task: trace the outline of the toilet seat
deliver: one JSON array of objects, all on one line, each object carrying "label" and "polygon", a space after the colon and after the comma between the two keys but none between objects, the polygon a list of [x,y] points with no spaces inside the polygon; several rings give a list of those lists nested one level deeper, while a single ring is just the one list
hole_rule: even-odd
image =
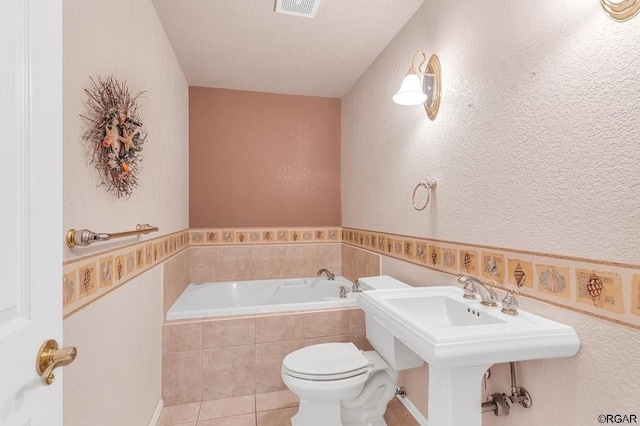
[{"label": "toilet seat", "polygon": [[283,360],[282,369],[284,373],[295,378],[317,381],[328,381],[345,379],[367,373],[373,364],[364,355],[353,343],[325,343],[302,348],[287,355]]}]

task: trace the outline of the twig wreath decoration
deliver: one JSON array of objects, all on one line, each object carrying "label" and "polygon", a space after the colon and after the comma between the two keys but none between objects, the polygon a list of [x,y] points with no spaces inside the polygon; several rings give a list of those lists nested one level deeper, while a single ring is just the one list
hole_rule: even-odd
[{"label": "twig wreath decoration", "polygon": [[142,146],[147,136],[147,131],[138,115],[138,99],[144,92],[137,93],[134,97],[127,87],[126,82],[121,83],[111,76],[103,80],[99,78],[97,82],[91,77],[92,88],[85,89],[88,98],[85,104],[89,111],[87,116],[81,115],[88,123],[90,127],[83,135],[83,139],[89,142],[93,151],[91,162],[99,172],[102,181],[100,185],[104,187],[119,198],[131,196],[133,189],[137,187],[137,181],[142,159]]}]

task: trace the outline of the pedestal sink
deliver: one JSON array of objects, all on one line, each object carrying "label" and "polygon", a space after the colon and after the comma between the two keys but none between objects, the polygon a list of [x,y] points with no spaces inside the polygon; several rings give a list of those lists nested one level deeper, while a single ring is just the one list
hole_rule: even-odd
[{"label": "pedestal sink", "polygon": [[429,426],[481,426],[481,380],[487,369],[495,363],[574,356],[580,348],[580,342],[573,328],[521,310],[516,316],[502,313],[500,308],[481,305],[479,300],[464,299],[462,289],[451,286],[365,291],[358,296],[358,302],[366,314],[367,336],[376,349],[376,341],[380,342],[390,338],[396,339],[429,364],[429,390],[428,413]]}]

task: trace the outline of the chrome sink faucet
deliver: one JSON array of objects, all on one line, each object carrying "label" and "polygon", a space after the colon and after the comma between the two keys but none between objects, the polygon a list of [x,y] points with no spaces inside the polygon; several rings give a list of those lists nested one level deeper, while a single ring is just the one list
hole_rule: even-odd
[{"label": "chrome sink faucet", "polygon": [[469,299],[475,299],[477,293],[481,298],[481,304],[488,306],[497,306],[498,295],[491,288],[493,284],[492,282],[484,283],[474,277],[467,275],[458,275],[458,283],[465,285],[463,286],[464,293],[463,297]]},{"label": "chrome sink faucet", "polygon": [[333,280],[335,279],[335,275],[331,272],[328,270],[324,268],[321,268],[317,273],[318,276],[324,273],[325,273],[328,279],[329,280]]}]

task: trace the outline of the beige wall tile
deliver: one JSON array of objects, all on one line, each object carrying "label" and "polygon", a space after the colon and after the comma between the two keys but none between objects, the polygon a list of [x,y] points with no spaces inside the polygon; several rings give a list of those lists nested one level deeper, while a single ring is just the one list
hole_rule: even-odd
[{"label": "beige wall tile", "polygon": [[287,277],[309,277],[314,276],[318,270],[324,267],[323,262],[319,257],[318,245],[312,244],[305,244],[303,245],[292,245],[286,246],[286,256],[287,260],[286,269]]},{"label": "beige wall tile", "polygon": [[291,425],[291,418],[297,413],[298,409],[297,407],[295,408],[286,408],[282,409],[258,412],[256,416],[258,426],[286,426]]},{"label": "beige wall tile", "polygon": [[351,334],[358,333],[365,333],[365,315],[363,310],[358,308],[359,309],[355,309],[349,310],[349,331]]},{"label": "beige wall tile", "polygon": [[251,259],[250,263],[252,279],[263,279],[282,278],[286,277],[286,266],[287,262],[286,255],[286,247],[282,246],[253,246],[251,254]]},{"label": "beige wall tile", "polygon": [[216,282],[215,267],[216,265],[217,247],[189,247],[190,259],[190,282]]},{"label": "beige wall tile", "polygon": [[252,257],[252,246],[221,246],[218,251],[218,255],[216,260],[226,262],[232,263],[239,262],[244,262]]},{"label": "beige wall tile", "polygon": [[342,251],[341,244],[325,244],[318,246],[318,259],[324,263],[322,267],[328,269],[336,275],[342,275]]},{"label": "beige wall tile", "polygon": [[245,280],[251,279],[251,257],[252,247],[218,247],[217,254],[215,261],[216,281]]},{"label": "beige wall tile", "polygon": [[256,337],[256,343],[276,342],[278,341],[302,339],[303,337],[304,319],[303,314],[293,314],[289,315],[279,315],[256,317],[255,321]]},{"label": "beige wall tile", "polygon": [[342,245],[342,275],[354,282],[358,278],[369,276],[375,276],[380,275],[380,255],[364,250],[347,245]]},{"label": "beige wall tile", "polygon": [[256,372],[255,381],[256,387],[256,393],[263,393],[287,389],[281,379],[281,366],[283,358],[288,354],[303,347],[303,340],[295,340],[293,341],[271,343],[257,344],[255,356],[256,362]]},{"label": "beige wall tile", "polygon": [[191,247],[190,282],[203,282],[257,279],[290,278],[313,276],[320,268],[326,268],[338,275],[342,274],[341,244],[308,244],[300,245],[228,247]]},{"label": "beige wall tile", "polygon": [[309,346],[326,343],[345,343],[350,341],[350,337],[348,334],[346,335],[331,336],[312,338],[308,339],[304,339],[304,346]]},{"label": "beige wall tile", "polygon": [[203,350],[202,392],[203,400],[209,400],[255,394],[256,372],[255,346],[251,345],[246,345]]},{"label": "beige wall tile", "polygon": [[341,248],[342,275],[348,279],[354,281],[358,278],[356,274],[355,253],[356,249],[350,246],[343,244]]},{"label": "beige wall tile", "polygon": [[360,277],[376,276],[380,275],[380,256],[377,254],[366,252],[364,252],[363,270],[359,276]]},{"label": "beige wall tile", "polygon": [[203,376],[202,365],[202,351],[193,351],[191,352],[168,353],[163,354],[162,371],[162,397],[165,404],[169,406],[194,402],[200,402],[202,399],[202,380]]},{"label": "beige wall tile", "polygon": [[184,424],[190,422],[194,422],[198,419],[198,415],[200,408],[200,402],[185,404],[164,407],[159,418],[156,426],[168,426]]},{"label": "beige wall tile", "polygon": [[249,318],[240,318],[208,321],[202,322],[202,344],[203,348],[212,348],[230,346],[236,346],[253,344],[255,341],[255,319],[251,317]]},{"label": "beige wall tile", "polygon": [[235,416],[221,418],[198,421],[197,426],[256,426],[256,417],[254,413],[246,414]]},{"label": "beige wall tile", "polygon": [[171,259],[163,263],[163,312],[165,316],[167,311],[190,282],[189,271],[189,249],[188,249],[175,256]]},{"label": "beige wall tile", "polygon": [[163,353],[191,351],[202,349],[202,324],[199,322],[192,322],[194,323],[175,324],[163,325],[163,335],[162,339]]},{"label": "beige wall tile", "polygon": [[216,418],[235,416],[243,414],[254,413],[255,411],[255,395],[247,395],[244,396],[206,401],[202,402],[198,419],[198,421]]},{"label": "beige wall tile", "polygon": [[375,276],[380,275],[380,256],[377,254],[369,252],[365,250],[356,249],[355,256],[355,269],[356,279],[362,277],[371,276]]},{"label": "beige wall tile", "polygon": [[304,315],[304,337],[307,338],[333,336],[349,334],[349,325],[350,323],[348,310],[334,310],[332,311],[326,311],[306,313]]},{"label": "beige wall tile", "polygon": [[365,332],[360,334],[351,334],[349,338],[350,341],[355,344],[358,349],[365,351],[369,351],[374,350],[372,346],[368,340],[367,340]]},{"label": "beige wall tile", "polygon": [[255,395],[256,399],[256,411],[262,411],[273,410],[282,408],[297,407],[299,402],[299,397],[289,389],[285,390],[263,393],[259,393]]}]

